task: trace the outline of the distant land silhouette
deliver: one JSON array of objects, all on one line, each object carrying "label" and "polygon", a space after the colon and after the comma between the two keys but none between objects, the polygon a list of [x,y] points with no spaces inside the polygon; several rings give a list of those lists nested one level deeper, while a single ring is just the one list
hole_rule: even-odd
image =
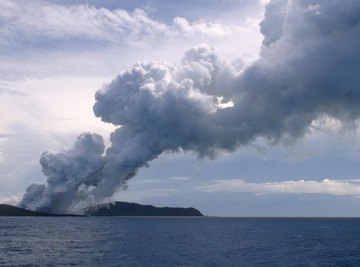
[{"label": "distant land silhouette", "polygon": [[121,202],[112,203],[96,206],[98,207],[91,208],[86,211],[86,214],[96,216],[203,216],[203,214],[198,210],[192,207],[188,208],[170,207],[155,207],[151,205],[143,205],[135,203]]},{"label": "distant land silhouette", "polygon": [[4,204],[0,204],[0,216],[52,216],[52,214],[47,214],[47,213],[31,211],[13,206]]},{"label": "distant land silhouette", "polygon": [[[164,207],[155,207],[151,205],[143,205],[135,203],[121,202],[112,203],[104,204],[94,207],[88,208],[85,212],[85,216],[203,216],[203,214],[198,210],[194,208]],[[32,211],[5,204],[0,204],[0,216],[76,216],[78,215],[64,214],[56,214],[40,212]]]},{"label": "distant land silhouette", "polygon": [[0,216],[50,216],[54,217],[59,216],[79,216],[81,215],[65,214],[55,214],[42,212],[32,211],[20,208],[15,206],[3,204],[0,204]]}]

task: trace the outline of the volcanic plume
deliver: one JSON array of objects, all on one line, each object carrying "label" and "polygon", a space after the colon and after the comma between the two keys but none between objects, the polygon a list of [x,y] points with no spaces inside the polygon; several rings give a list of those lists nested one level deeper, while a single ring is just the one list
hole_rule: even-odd
[{"label": "volcanic plume", "polygon": [[100,89],[95,95],[94,114],[103,121],[119,126],[110,136],[111,146],[105,149],[102,137],[94,133],[82,133],[71,148],[57,153],[46,152],[41,156],[40,163],[47,180],[47,185],[30,185],[19,205],[27,209],[51,212],[66,212],[100,202],[126,186],[126,181],[135,176],[138,169],[147,165],[161,154],[169,151],[178,152],[189,150],[196,152],[201,157],[214,158],[219,152],[232,151],[252,143],[256,138],[263,137],[275,145],[285,138],[295,140],[305,134],[312,122],[323,116],[331,117],[344,122],[353,122],[360,117],[360,2],[356,0],[273,0],[267,6],[264,19],[260,25],[264,39],[259,59],[243,69],[238,69],[232,64],[227,65],[210,47],[204,44],[187,51],[179,65],[152,62],[138,63],[120,74],[109,84]]}]

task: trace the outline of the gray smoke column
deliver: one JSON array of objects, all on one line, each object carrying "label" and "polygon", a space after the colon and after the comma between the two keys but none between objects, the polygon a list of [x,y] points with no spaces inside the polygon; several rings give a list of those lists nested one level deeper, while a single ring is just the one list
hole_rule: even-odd
[{"label": "gray smoke column", "polygon": [[114,194],[118,190],[126,187],[126,181],[136,175],[137,170],[167,151],[179,151],[189,150],[197,152],[199,156],[213,158],[221,151],[234,151],[260,137],[268,138],[273,145],[285,138],[295,140],[304,134],[313,121],[325,115],[347,122],[352,122],[360,116],[360,0],[299,0],[295,1],[275,0],[268,4],[261,27],[264,38],[260,59],[244,69],[238,70],[222,61],[209,46],[201,45],[188,51],[180,64],[176,66],[163,63],[139,63],[122,73],[109,84],[96,93],[95,114],[105,122],[119,126],[111,135],[111,145],[103,155],[104,146],[102,138],[95,134],[85,133],[79,136],[72,149],[55,153],[45,152],[40,160],[48,185],[30,185],[19,206],[31,209],[56,212],[68,212],[100,202]]},{"label": "gray smoke column", "polygon": [[67,212],[70,207],[88,196],[88,188],[92,186],[96,186],[101,178],[101,173],[104,163],[104,159],[102,155],[104,151],[104,144],[103,139],[100,135],[87,133],[84,133],[79,136],[71,149],[62,151],[56,153],[44,152],[40,158],[40,162],[44,174],[47,178],[47,185],[41,185],[33,184],[29,186],[22,200],[19,205],[31,210],[35,210],[57,212]]}]

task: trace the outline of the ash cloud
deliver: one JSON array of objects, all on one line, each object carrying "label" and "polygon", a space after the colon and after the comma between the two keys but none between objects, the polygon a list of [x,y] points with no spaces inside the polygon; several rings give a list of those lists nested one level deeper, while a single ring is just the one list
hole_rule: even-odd
[{"label": "ash cloud", "polygon": [[77,139],[71,149],[62,151],[56,153],[48,151],[44,152],[39,160],[44,174],[47,178],[47,185],[30,184],[18,206],[33,210],[57,212],[66,212],[70,207],[88,196],[89,188],[96,186],[101,179],[101,172],[104,162],[102,155],[104,151],[104,144],[103,139],[100,135],[88,133],[83,133]]},{"label": "ash cloud", "polygon": [[[126,181],[135,176],[138,169],[146,166],[163,152],[188,150],[195,151],[201,157],[213,158],[221,151],[234,151],[260,137],[268,138],[273,145],[285,138],[295,140],[304,135],[313,121],[324,115],[346,122],[352,122],[359,118],[360,84],[360,15],[360,2],[356,0],[300,0],[296,1],[274,0],[268,4],[261,27],[264,38],[260,59],[239,72],[225,64],[209,46],[201,45],[188,51],[178,66],[162,63],[145,62],[137,64],[123,72],[108,85],[97,92],[93,113],[103,121],[119,126],[111,135],[111,145],[105,152],[101,136],[87,133],[80,135],[72,149],[55,153],[45,152],[40,160],[44,173],[48,178],[47,185],[30,185],[19,206],[31,209],[47,211],[68,212],[78,207],[100,202],[110,197],[118,190],[126,187]],[[223,104],[231,101],[231,105]]]}]

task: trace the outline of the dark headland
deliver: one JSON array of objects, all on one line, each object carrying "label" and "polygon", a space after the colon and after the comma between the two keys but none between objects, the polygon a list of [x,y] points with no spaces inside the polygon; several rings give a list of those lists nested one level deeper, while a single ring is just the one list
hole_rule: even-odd
[{"label": "dark headland", "polygon": [[63,214],[57,214],[41,212],[33,211],[28,210],[20,208],[15,206],[3,204],[0,204],[0,216],[34,216],[38,217],[43,216],[50,216],[54,217],[59,216],[79,216],[81,215]]},{"label": "dark headland", "polygon": [[108,204],[99,206],[88,210],[86,213],[90,215],[97,216],[203,216],[203,214],[198,210],[192,207],[188,208],[170,207],[155,207],[151,205],[143,205],[135,203],[121,202],[116,202]]},{"label": "dark headland", "polygon": [[49,214],[41,212],[37,212],[24,209],[9,205],[4,204],[0,204],[0,216],[52,216]]},{"label": "dark headland", "polygon": [[[85,216],[193,216],[203,216],[203,214],[198,210],[194,208],[164,207],[155,207],[151,205],[143,205],[135,203],[121,202],[115,202],[90,208],[85,211]],[[31,211],[13,206],[10,205],[0,204],[0,216],[73,216],[66,214],[56,214],[40,212]]]}]

